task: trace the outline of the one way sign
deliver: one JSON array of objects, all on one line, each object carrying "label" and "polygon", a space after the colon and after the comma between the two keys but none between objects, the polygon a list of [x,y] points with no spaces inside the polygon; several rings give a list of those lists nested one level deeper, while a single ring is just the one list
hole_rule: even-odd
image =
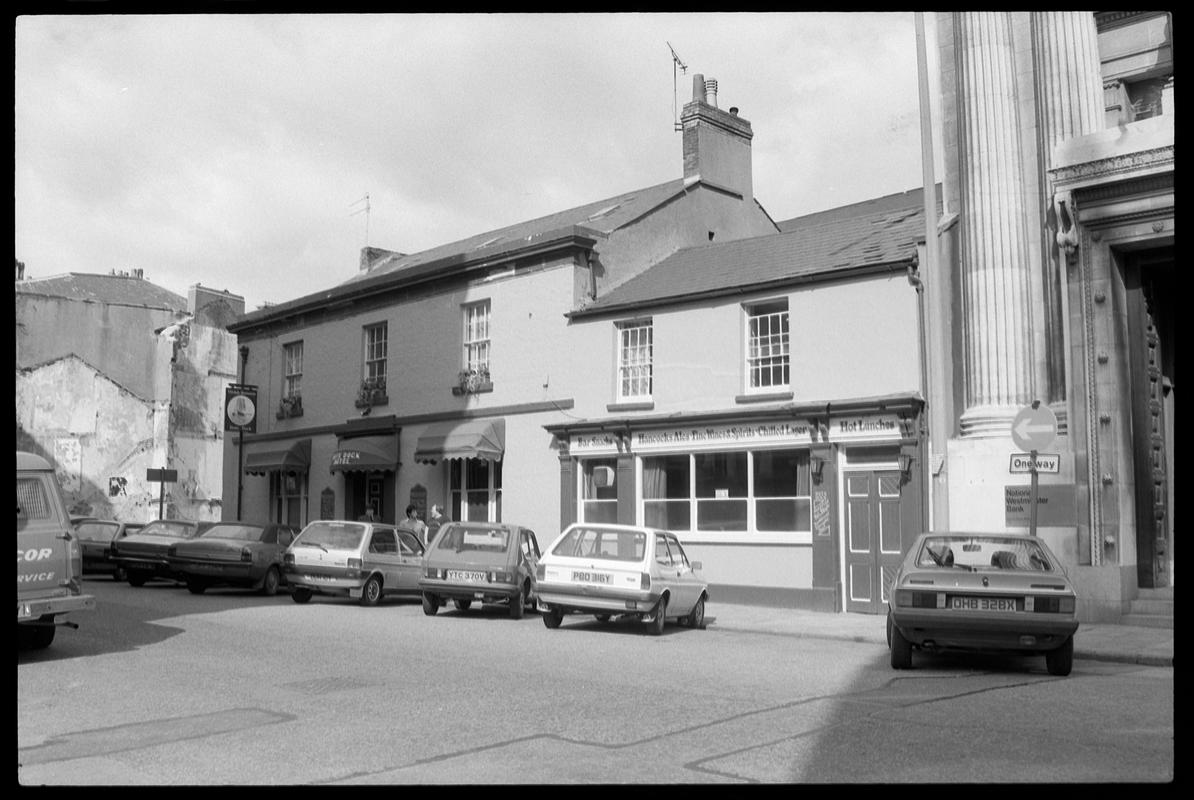
[{"label": "one way sign", "polygon": [[[1045,454],[1037,453],[1035,461],[1037,473],[1060,473],[1060,454]],[[1033,460],[1030,453],[1013,453],[1010,459],[1009,471],[1013,474],[1028,473],[1032,471]]]}]

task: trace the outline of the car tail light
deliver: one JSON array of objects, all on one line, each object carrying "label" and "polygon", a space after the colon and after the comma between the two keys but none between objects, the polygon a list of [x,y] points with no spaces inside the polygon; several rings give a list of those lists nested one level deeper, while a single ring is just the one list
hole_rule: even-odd
[{"label": "car tail light", "polygon": [[912,591],[904,589],[895,591],[895,606],[900,607],[929,608],[938,608],[937,593],[933,592]]},{"label": "car tail light", "polygon": [[1073,613],[1075,609],[1075,597],[1059,597],[1055,596],[1051,597],[1036,596],[1032,598],[1033,602],[1033,611],[1039,613]]},{"label": "car tail light", "polygon": [[539,563],[536,567],[536,579],[539,581],[543,581],[545,578],[545,566],[543,563]]},{"label": "car tail light", "polygon": [[295,555],[291,552],[286,552],[283,556],[283,561],[284,565],[289,566],[294,566],[295,562]]},{"label": "car tail light", "polygon": [[425,568],[425,577],[432,579],[442,579],[441,569],[432,567],[427,567],[429,568]]},{"label": "car tail light", "polygon": [[253,552],[251,548],[247,546],[243,546],[240,555],[240,560],[243,562],[252,562]]},{"label": "car tail light", "polygon": [[645,591],[651,589],[651,578],[650,573],[646,572],[642,572],[640,575],[640,589]]},{"label": "car tail light", "polygon": [[359,572],[362,567],[362,560],[358,558],[349,558],[347,561],[347,577],[354,578],[359,576]]},{"label": "car tail light", "polygon": [[490,572],[488,576],[490,583],[509,583],[514,582],[511,573],[498,571],[499,572]]}]

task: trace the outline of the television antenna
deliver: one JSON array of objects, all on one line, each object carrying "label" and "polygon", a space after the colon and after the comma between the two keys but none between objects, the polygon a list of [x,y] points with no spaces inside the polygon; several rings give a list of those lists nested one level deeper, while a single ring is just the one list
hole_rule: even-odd
[{"label": "television antenna", "polygon": [[678,55],[673,47],[667,42],[673,61],[673,104],[674,130],[678,132],[682,130],[682,124],[678,121],[677,108],[678,86],[678,77],[676,72],[677,66],[685,75],[687,71],[687,66]]},{"label": "television antenna", "polygon": [[361,213],[365,213],[365,247],[369,247],[369,219],[371,206],[370,205],[370,196],[367,192],[363,197],[350,204],[350,208],[364,202],[364,207],[351,213],[350,216],[354,216]]}]

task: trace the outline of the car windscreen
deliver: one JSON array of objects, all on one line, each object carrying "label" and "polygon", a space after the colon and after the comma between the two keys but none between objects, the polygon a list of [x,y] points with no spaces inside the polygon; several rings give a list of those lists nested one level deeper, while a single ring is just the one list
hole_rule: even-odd
[{"label": "car windscreen", "polygon": [[365,531],[365,525],[351,523],[317,522],[308,525],[291,546],[295,547],[308,546],[347,550],[355,549],[359,547]]},{"label": "car windscreen", "polygon": [[459,525],[447,526],[436,542],[435,549],[456,552],[472,551],[493,552],[506,552],[510,539],[509,531],[504,529],[484,528],[476,528]]},{"label": "car windscreen", "polygon": [[917,568],[929,568],[964,569],[973,571],[1012,570],[1050,572],[1054,570],[1051,560],[1038,540],[1023,536],[997,536],[970,535],[966,536],[927,536],[916,559]]},{"label": "car windscreen", "polygon": [[570,530],[559,540],[551,551],[552,555],[574,557],[589,557],[630,562],[641,562],[644,556],[646,541],[646,534],[640,531],[615,530],[598,527],[578,527]]},{"label": "car windscreen", "polygon": [[119,526],[117,522],[87,521],[78,523],[75,528],[76,534],[80,540],[98,542],[111,542]]},{"label": "car windscreen", "polygon": [[242,541],[260,541],[263,529],[260,525],[228,524],[219,523],[212,526],[200,534],[198,538],[224,539]]},{"label": "car windscreen", "polygon": [[198,526],[193,523],[178,521],[155,521],[144,526],[136,535],[164,536],[178,538],[191,538],[197,534],[199,530]]}]

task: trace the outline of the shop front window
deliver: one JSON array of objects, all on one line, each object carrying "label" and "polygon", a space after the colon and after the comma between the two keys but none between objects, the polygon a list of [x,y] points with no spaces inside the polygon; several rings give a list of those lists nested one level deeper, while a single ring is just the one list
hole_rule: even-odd
[{"label": "shop front window", "polygon": [[590,459],[582,462],[582,505],[583,521],[590,522],[617,523],[617,459]]},{"label": "shop front window", "polygon": [[274,471],[270,473],[270,506],[272,510],[272,521],[301,527],[306,524],[304,512],[307,507],[307,489],[308,477],[306,473]]},{"label": "shop front window", "polygon": [[746,452],[694,454],[695,493],[697,505],[697,531],[746,531],[748,527],[748,469]]},{"label": "shop front window", "polygon": [[691,529],[690,457],[686,454],[643,458],[642,492],[644,508],[644,524],[649,527],[671,530],[687,531]]},{"label": "shop front window", "polygon": [[450,460],[449,476],[450,490],[451,519],[459,521],[484,521],[501,522],[502,462],[474,458]]},{"label": "shop front window", "polygon": [[783,450],[779,451],[762,451],[754,453],[754,492],[756,516],[756,530],[766,532],[809,531],[811,525],[810,468],[808,451]]}]

